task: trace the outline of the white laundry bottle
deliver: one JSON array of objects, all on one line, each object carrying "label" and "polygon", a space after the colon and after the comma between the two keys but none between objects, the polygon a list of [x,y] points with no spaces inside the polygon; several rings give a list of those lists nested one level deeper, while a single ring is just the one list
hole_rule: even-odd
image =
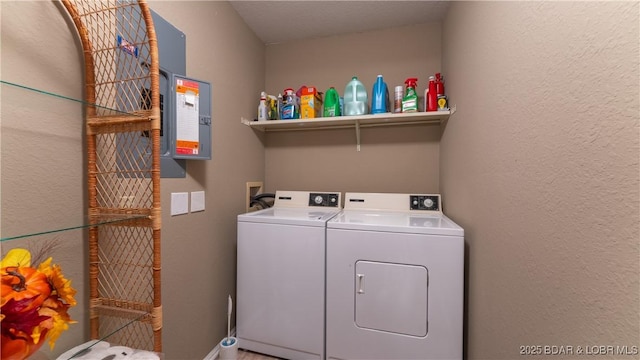
[{"label": "white laundry bottle", "polygon": [[362,83],[354,76],[350,82],[346,85],[344,93],[344,115],[348,116],[357,115],[363,115],[368,113],[368,98],[366,89]]},{"label": "white laundry bottle", "polygon": [[266,94],[265,92],[261,92],[261,96],[260,101],[258,108],[258,121],[266,121],[268,118],[268,109],[266,103]]}]

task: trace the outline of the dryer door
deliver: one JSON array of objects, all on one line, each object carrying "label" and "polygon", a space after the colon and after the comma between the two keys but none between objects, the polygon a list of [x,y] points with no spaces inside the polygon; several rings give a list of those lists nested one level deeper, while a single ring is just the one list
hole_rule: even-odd
[{"label": "dryer door", "polygon": [[356,261],[355,268],[355,322],[358,327],[392,333],[420,337],[427,336],[428,302],[428,269],[424,266],[368,261]]}]

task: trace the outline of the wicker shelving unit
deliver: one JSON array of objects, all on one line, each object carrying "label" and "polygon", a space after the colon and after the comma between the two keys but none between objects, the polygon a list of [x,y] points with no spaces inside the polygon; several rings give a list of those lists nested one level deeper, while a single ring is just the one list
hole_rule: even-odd
[{"label": "wicker shelving unit", "polygon": [[107,219],[120,219],[121,221],[90,227],[89,232],[89,292],[90,336],[94,339],[106,338],[109,342],[133,348],[161,352],[162,312],[160,278],[161,265],[160,236],[161,232],[159,139],[160,133],[159,72],[157,42],[150,11],[146,1],[129,1],[61,0],[76,26],[83,48],[85,71],[85,103],[89,217],[91,223],[102,223]]}]

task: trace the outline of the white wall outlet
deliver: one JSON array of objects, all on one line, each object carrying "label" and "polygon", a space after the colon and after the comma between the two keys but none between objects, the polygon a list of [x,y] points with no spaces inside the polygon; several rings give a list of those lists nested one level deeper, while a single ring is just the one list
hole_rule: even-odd
[{"label": "white wall outlet", "polygon": [[189,192],[181,192],[179,193],[171,193],[171,215],[187,214],[189,210]]},{"label": "white wall outlet", "polygon": [[191,192],[191,212],[205,211],[205,192],[203,191],[198,191],[196,192]]}]

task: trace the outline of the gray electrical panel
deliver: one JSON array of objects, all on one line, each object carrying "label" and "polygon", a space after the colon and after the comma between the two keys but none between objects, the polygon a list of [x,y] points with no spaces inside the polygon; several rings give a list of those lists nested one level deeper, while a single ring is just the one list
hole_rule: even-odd
[{"label": "gray electrical panel", "polygon": [[[210,83],[185,76],[186,72],[186,35],[153,11],[151,11],[157,38],[159,61],[160,120],[161,124],[160,137],[160,146],[161,160],[160,169],[162,178],[186,178],[187,160],[211,160],[211,87]],[[145,60],[147,54],[137,54],[138,49],[133,47],[134,51],[120,52],[118,63],[125,63],[133,58]],[[120,151],[117,158],[119,166],[127,168],[132,160],[130,149]],[[138,147],[147,149],[149,139],[148,132],[141,132]],[[142,99],[149,99],[150,84],[143,84],[140,90]],[[132,152],[140,154],[135,161],[150,161],[150,154],[139,151]],[[127,43],[126,32],[121,30],[117,36],[119,47],[122,42]],[[140,63],[140,71],[149,71],[148,64]],[[142,108],[151,107],[149,103],[141,103]],[[124,144],[125,138],[116,140]],[[123,88],[116,91],[130,91]],[[118,68],[120,72],[125,71]],[[128,109],[118,109],[124,111]]]},{"label": "gray electrical panel", "polygon": [[211,87],[210,83],[185,76],[186,72],[186,35],[180,31],[152,10],[152,16],[157,37],[160,69],[160,88],[162,121],[161,140],[161,177],[186,177],[186,160],[211,160]]},{"label": "gray electrical panel", "polygon": [[171,123],[171,112],[170,99],[172,78],[173,74],[186,74],[186,35],[161,17],[156,12],[151,11],[158,43],[159,64],[160,70],[160,98],[161,120],[160,142],[161,164],[160,169],[162,178],[182,178],[186,177],[186,161],[182,160],[174,159],[170,151],[170,131],[167,131]]}]

